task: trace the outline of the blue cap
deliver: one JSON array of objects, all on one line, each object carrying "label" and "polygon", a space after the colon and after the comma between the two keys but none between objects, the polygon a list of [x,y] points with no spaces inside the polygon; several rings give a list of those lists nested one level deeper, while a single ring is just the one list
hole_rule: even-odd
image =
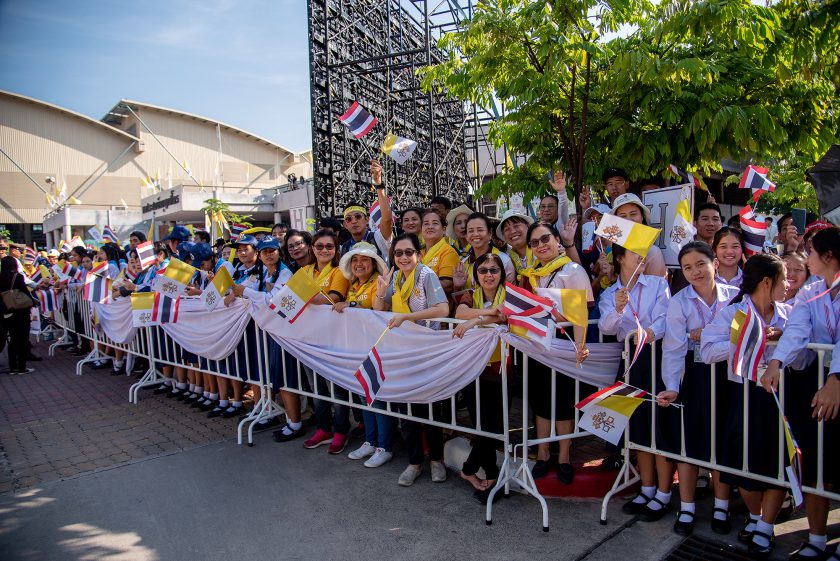
[{"label": "blue cap", "polygon": [[271,237],[266,237],[261,241],[260,241],[256,248],[257,251],[260,251],[264,249],[271,249],[280,250],[280,243],[278,239]]},{"label": "blue cap", "polygon": [[206,243],[198,243],[186,242],[178,245],[178,250],[179,254],[188,253],[192,259],[192,266],[196,268],[200,268],[203,262],[208,259],[213,255],[213,251],[210,245]]},{"label": "blue cap", "polygon": [[256,248],[259,243],[255,237],[251,235],[243,235],[238,238],[236,242],[232,242],[230,245],[235,248],[237,248],[242,245],[250,245]]},{"label": "blue cap", "polygon": [[170,240],[187,241],[190,237],[190,233],[188,229],[183,226],[177,225],[172,228],[170,233],[165,237],[161,240],[164,241]]}]

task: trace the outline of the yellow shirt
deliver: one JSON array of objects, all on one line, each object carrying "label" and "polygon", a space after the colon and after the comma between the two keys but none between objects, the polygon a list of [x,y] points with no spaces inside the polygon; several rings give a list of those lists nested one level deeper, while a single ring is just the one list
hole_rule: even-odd
[{"label": "yellow shirt", "polygon": [[[437,255],[432,258],[429,262],[423,261],[440,279],[453,279],[454,271],[460,261],[458,254],[450,245],[445,244]],[[425,258],[429,248],[426,248],[421,255],[421,259]]]},{"label": "yellow shirt", "polygon": [[358,279],[350,285],[347,297],[347,302],[356,302],[357,307],[368,309],[372,309],[375,295],[378,274],[374,273],[365,284],[360,286]]},{"label": "yellow shirt", "polygon": [[[341,272],[339,268],[335,267],[331,268],[327,274],[323,275],[315,269],[316,265],[309,265],[312,277],[324,293],[327,294],[334,292],[341,295],[342,299],[346,297],[349,286],[349,282]],[[318,283],[319,277],[321,282]]]}]

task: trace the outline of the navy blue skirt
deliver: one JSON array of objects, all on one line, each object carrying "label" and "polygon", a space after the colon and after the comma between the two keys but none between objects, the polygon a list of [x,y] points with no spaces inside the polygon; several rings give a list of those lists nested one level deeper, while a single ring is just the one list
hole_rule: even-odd
[{"label": "navy blue skirt", "polygon": [[240,378],[242,381],[255,382],[259,380],[259,370],[263,355],[260,351],[256,330],[256,326],[253,320],[249,320],[241,339],[232,353],[225,358],[217,361],[199,357],[200,369]]},{"label": "navy blue skirt", "polygon": [[298,360],[288,352],[284,353],[282,347],[271,337],[267,335],[267,341],[269,361],[269,380],[272,388],[277,389],[286,388],[299,389],[298,372]]}]

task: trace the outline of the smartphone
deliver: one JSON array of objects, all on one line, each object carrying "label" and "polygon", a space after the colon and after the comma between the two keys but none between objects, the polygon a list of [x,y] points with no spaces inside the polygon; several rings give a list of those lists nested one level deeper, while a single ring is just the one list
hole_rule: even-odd
[{"label": "smartphone", "polygon": [[804,209],[793,208],[791,212],[792,214],[792,223],[796,228],[798,235],[804,235],[805,231],[806,223],[806,210]]}]

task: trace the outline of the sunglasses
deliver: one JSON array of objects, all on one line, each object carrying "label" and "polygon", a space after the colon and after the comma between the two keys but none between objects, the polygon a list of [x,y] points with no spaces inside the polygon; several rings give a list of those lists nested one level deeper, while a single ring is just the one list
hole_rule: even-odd
[{"label": "sunglasses", "polygon": [[476,270],[479,275],[497,275],[502,271],[498,268],[480,268]]},{"label": "sunglasses", "polygon": [[316,251],[333,250],[335,249],[335,245],[333,244],[317,244],[313,245],[313,247]]},{"label": "sunglasses", "polygon": [[407,257],[411,257],[418,253],[418,251],[414,249],[406,249],[404,250],[394,250],[394,256],[398,258],[401,257],[405,256]]},{"label": "sunglasses", "polygon": [[356,214],[351,214],[345,217],[344,220],[348,222],[351,222],[363,220],[365,218],[363,214],[354,213]]},{"label": "sunglasses", "polygon": [[546,234],[539,238],[530,240],[528,244],[531,248],[536,248],[541,245],[546,244],[553,238],[553,234]]}]

